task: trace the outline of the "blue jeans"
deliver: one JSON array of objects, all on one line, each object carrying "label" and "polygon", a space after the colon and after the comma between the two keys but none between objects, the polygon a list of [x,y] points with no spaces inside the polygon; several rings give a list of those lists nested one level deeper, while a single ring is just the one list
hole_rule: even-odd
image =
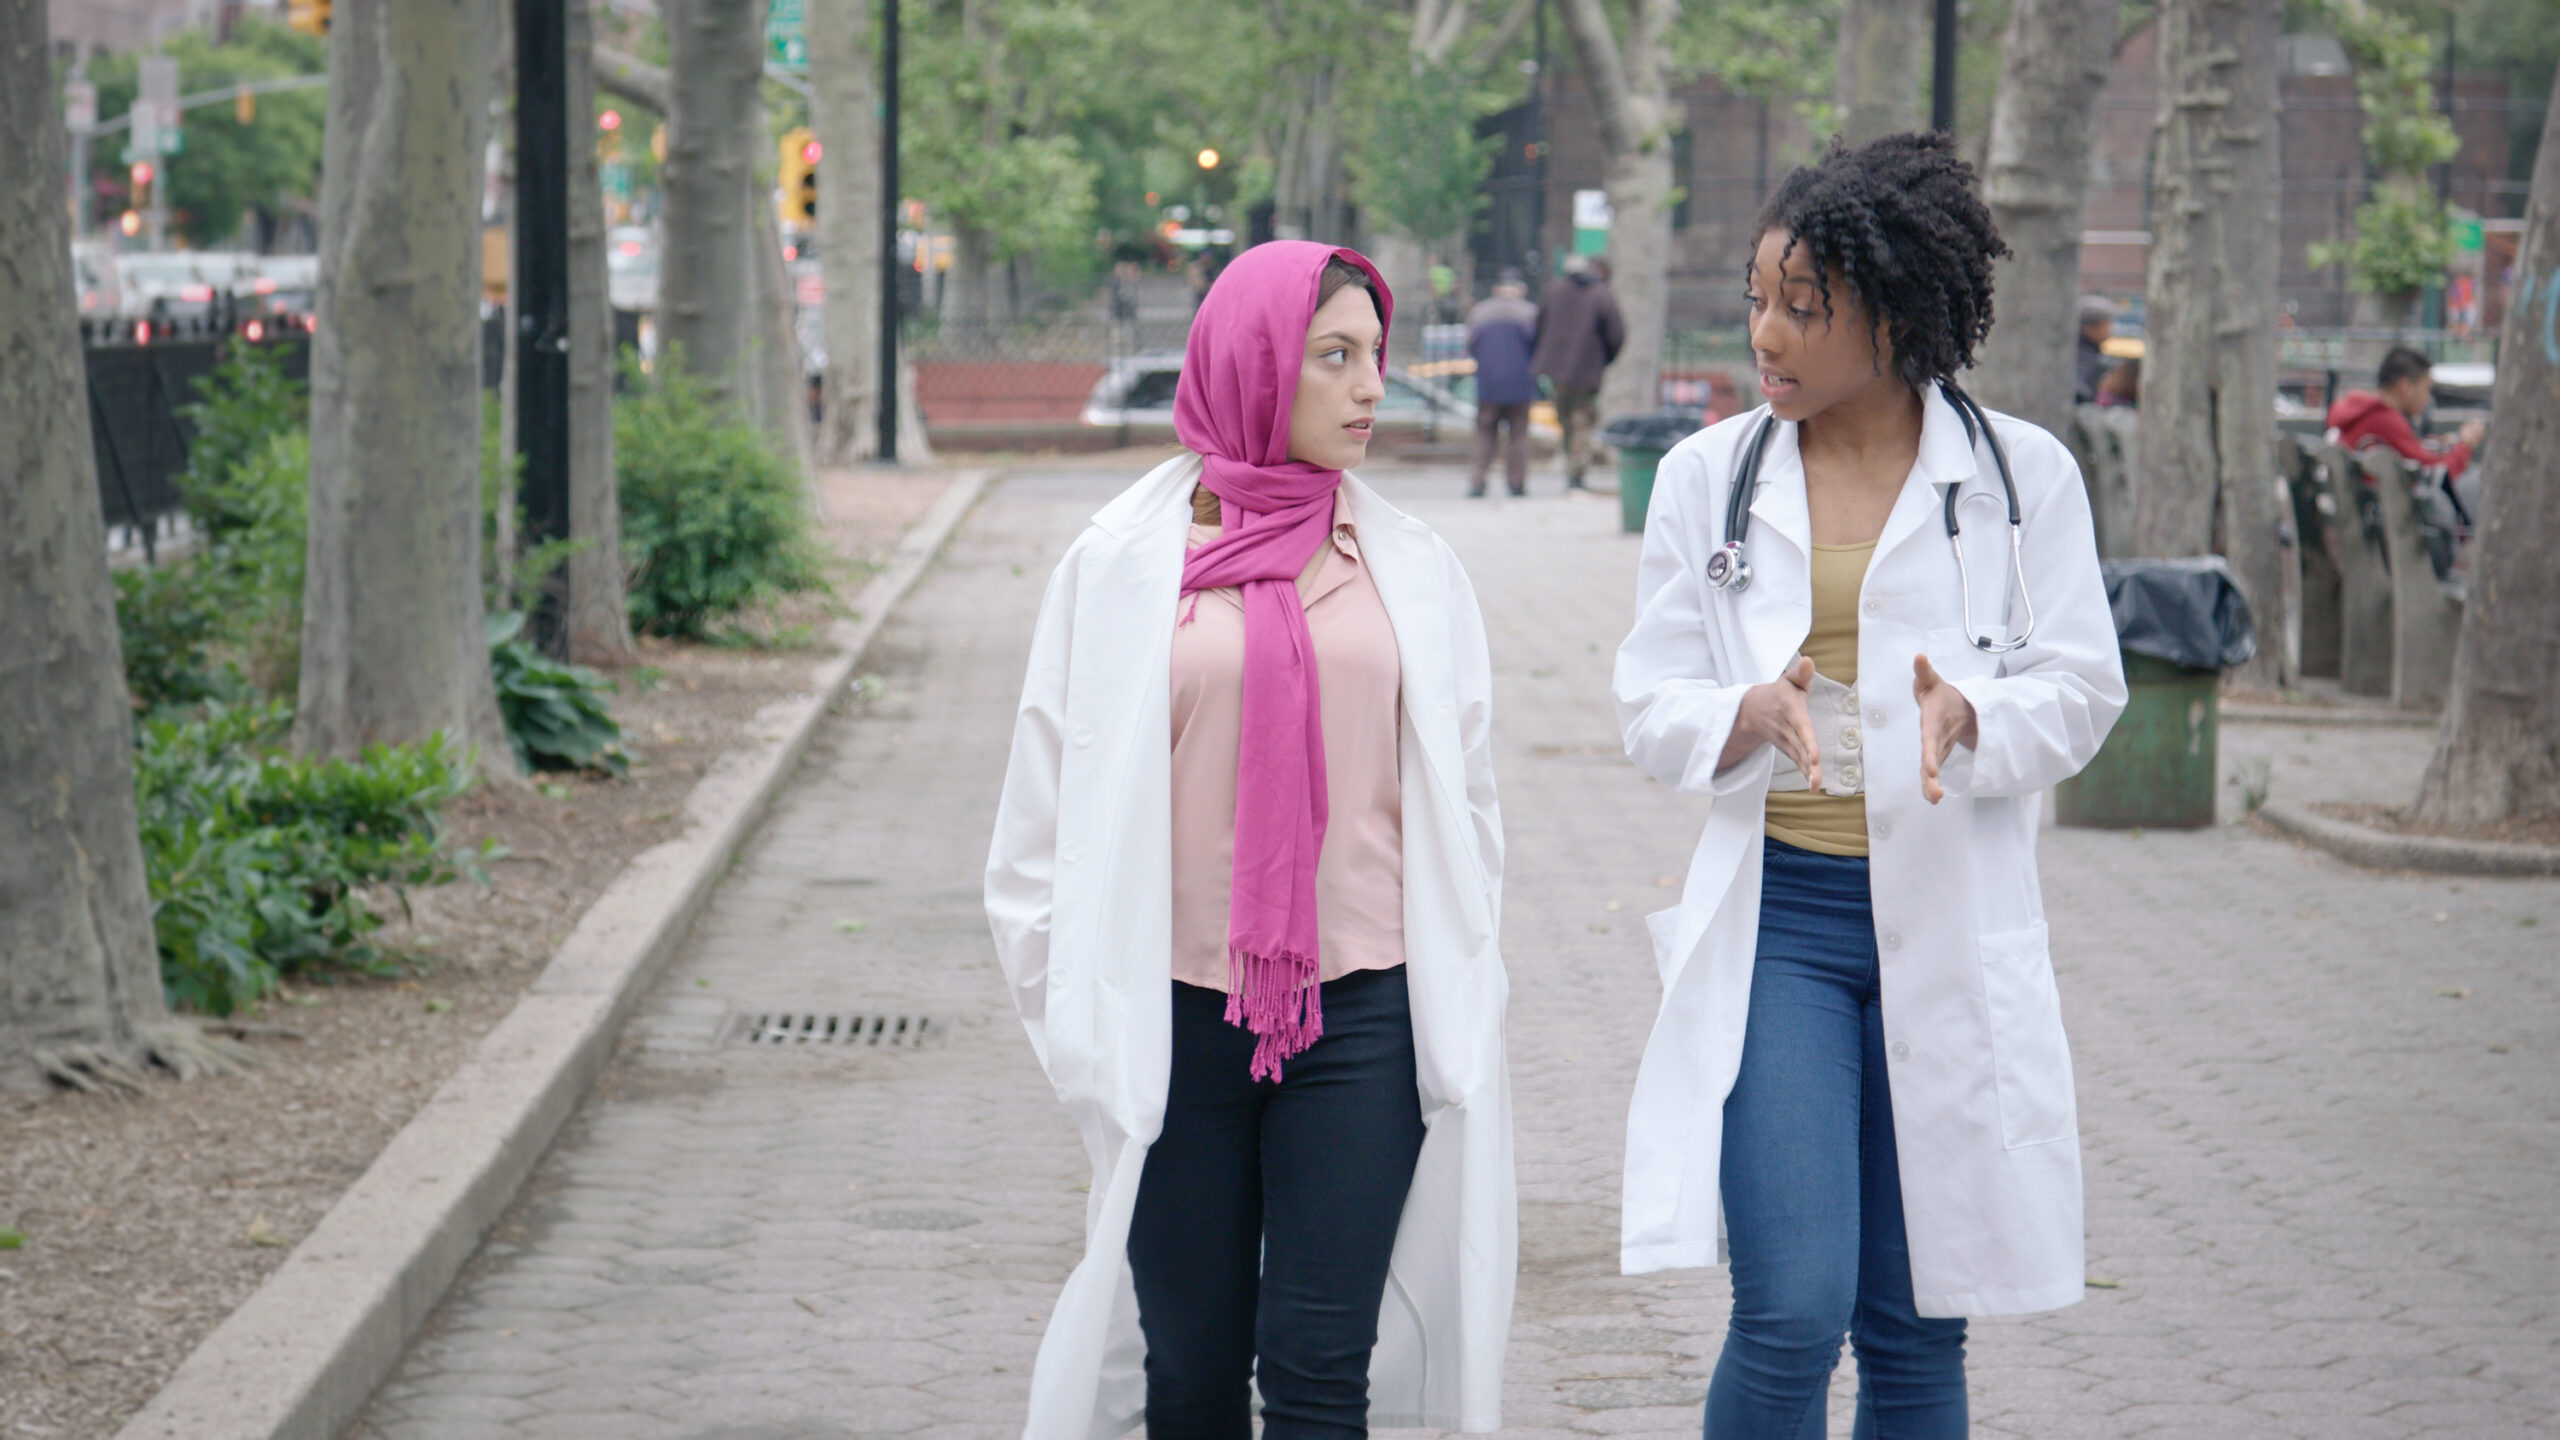
[{"label": "blue jeans", "polygon": [[1922,1319],[1914,1305],[1890,1100],[1867,860],[1814,853],[1767,840],[1760,925],[1740,1071],[1725,1105],[1720,1176],[1731,1263],[1733,1315],[1706,1401],[1705,1440],[1819,1440],[1825,1433],[1825,1399],[1844,1333],[1854,1344],[1861,1373],[1855,1431],[1860,1440],[1960,1440],[1968,1431],[1963,1319]]}]

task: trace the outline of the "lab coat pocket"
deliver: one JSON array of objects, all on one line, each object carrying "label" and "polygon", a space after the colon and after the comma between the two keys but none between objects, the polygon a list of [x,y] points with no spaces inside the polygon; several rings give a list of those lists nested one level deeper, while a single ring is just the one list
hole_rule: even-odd
[{"label": "lab coat pocket", "polygon": [[2040,925],[1983,936],[1978,943],[1989,1015],[2004,1143],[2013,1150],[2076,1136],[2076,1101],[2068,1049],[2049,952],[2047,926]]}]

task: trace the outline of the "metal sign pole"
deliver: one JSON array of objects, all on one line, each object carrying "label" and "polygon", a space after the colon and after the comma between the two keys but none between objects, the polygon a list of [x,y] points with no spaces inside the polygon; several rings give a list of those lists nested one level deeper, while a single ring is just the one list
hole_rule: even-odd
[{"label": "metal sign pole", "polygon": [[[517,500],[524,518],[518,544],[525,550],[570,534],[569,479],[569,278],[568,235],[570,117],[568,113],[567,0],[515,0],[517,93],[517,178],[514,213],[516,345],[517,450],[523,461]],[[541,651],[564,657],[567,639],[562,598],[549,583],[528,617],[529,634]]]},{"label": "metal sign pole", "polygon": [[894,465],[898,460],[899,370],[899,295],[900,265],[897,250],[900,201],[899,157],[900,99],[900,0],[882,0],[881,51],[881,232],[878,376],[875,387],[878,428],[876,462]]}]

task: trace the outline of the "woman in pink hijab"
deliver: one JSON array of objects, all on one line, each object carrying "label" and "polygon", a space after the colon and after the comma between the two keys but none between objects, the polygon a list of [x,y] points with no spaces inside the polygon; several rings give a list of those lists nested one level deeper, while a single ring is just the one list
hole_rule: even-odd
[{"label": "woman in pink hijab", "polygon": [[1105,508],[1061,564],[1042,608],[989,868],[988,910],[1025,1024],[1096,1162],[1086,1257],[1062,1296],[1035,1370],[1028,1435],[1100,1440],[1143,1418],[1151,1440],[1249,1440],[1255,1390],[1269,1440],[1363,1436],[1372,1424],[1493,1429],[1510,1304],[1514,1231],[1498,923],[1501,838],[1491,776],[1487,647],[1471,588],[1445,543],[1346,473],[1367,454],[1393,300],[1372,264],[1349,249],[1284,241],[1248,250],[1222,272],[1194,319],[1176,399],[1180,455]]}]

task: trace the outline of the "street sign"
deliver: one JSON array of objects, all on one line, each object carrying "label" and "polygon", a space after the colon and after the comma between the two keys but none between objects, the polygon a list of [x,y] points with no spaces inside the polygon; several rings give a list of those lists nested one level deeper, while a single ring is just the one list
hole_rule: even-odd
[{"label": "street sign", "polygon": [[766,31],[769,56],[775,64],[790,68],[806,68],[807,58],[805,0],[769,0]]},{"label": "street sign", "polygon": [[66,127],[73,131],[86,131],[95,129],[98,117],[96,86],[82,79],[66,82],[64,89]]}]

